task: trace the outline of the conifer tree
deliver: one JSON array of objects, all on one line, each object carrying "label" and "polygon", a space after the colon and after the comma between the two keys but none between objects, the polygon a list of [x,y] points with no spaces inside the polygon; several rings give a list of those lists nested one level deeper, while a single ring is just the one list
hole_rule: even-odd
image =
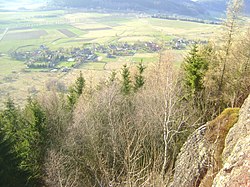
[{"label": "conifer tree", "polygon": [[124,65],[122,71],[122,90],[121,90],[124,95],[126,95],[130,94],[132,86],[131,84],[131,80],[129,68],[128,69],[127,65]]},{"label": "conifer tree", "polygon": [[25,156],[24,155],[27,147],[27,143],[26,138],[29,137],[24,134],[26,129],[24,129],[25,125],[24,125],[22,116],[21,112],[15,105],[12,99],[9,98],[6,103],[5,110],[0,113],[0,180],[0,186],[8,186],[12,187],[17,186],[27,186],[32,183],[29,183],[31,174],[27,168],[24,160]]},{"label": "conifer tree", "polygon": [[80,74],[75,83],[75,87],[74,85],[75,91],[78,97],[83,93],[83,89],[85,86],[85,78],[84,80],[83,76],[81,71]]},{"label": "conifer tree", "polygon": [[114,71],[112,71],[110,76],[109,79],[110,84],[111,83],[115,82],[117,73]]},{"label": "conifer tree", "polygon": [[[23,186],[21,187],[27,186],[28,178],[28,172],[21,170],[19,167],[21,160],[18,156],[16,152],[15,153],[14,145],[13,141],[9,138],[5,138],[5,134],[0,128],[0,187],[10,187]],[[1,121],[0,119],[0,126],[2,126]]]},{"label": "conifer tree", "polygon": [[12,136],[12,138],[15,138],[17,136],[17,132],[19,128],[20,125],[19,112],[14,103],[12,99],[10,98],[8,98],[7,102],[5,104],[5,109],[2,113],[2,127],[5,132],[7,136]]},{"label": "conifer tree", "polygon": [[185,77],[185,83],[191,95],[193,96],[199,92],[204,88],[203,81],[205,74],[208,68],[208,64],[206,60],[199,54],[198,46],[196,45],[194,45],[189,54],[186,58],[185,61],[184,65]]},{"label": "conifer tree", "polygon": [[22,139],[24,143],[23,142],[24,147],[22,152],[23,158],[23,167],[30,171],[31,175],[30,178],[36,183],[42,181],[42,177],[43,173],[42,171],[45,157],[46,151],[48,148],[48,142],[50,141],[47,136],[46,118],[45,113],[39,103],[35,100],[29,99],[25,109],[25,117],[24,115],[26,125],[25,126],[22,133],[23,135]]},{"label": "conifer tree", "polygon": [[69,92],[68,99],[70,106],[71,107],[73,107],[77,101],[77,100],[83,92],[83,90],[85,86],[85,80],[82,74],[82,72],[80,72],[80,74],[78,78],[76,80],[74,85],[69,88]]},{"label": "conifer tree", "polygon": [[142,74],[143,74],[144,71],[146,67],[142,64],[142,61],[137,67],[138,72],[135,76],[135,80],[134,89],[136,91],[142,87],[143,87],[144,83],[145,85],[145,80]]}]

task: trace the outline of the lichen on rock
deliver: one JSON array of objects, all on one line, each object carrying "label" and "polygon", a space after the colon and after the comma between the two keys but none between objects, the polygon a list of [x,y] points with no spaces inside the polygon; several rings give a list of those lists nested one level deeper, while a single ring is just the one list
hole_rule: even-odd
[{"label": "lichen on rock", "polygon": [[242,107],[240,111],[239,118],[238,122],[231,128],[226,138],[225,143],[225,148],[222,153],[223,167],[217,175],[213,182],[213,187],[219,187],[223,186],[224,187],[230,186],[236,187],[240,186],[245,187],[250,187],[250,96],[246,100]]},{"label": "lichen on rock", "polygon": [[245,187],[250,187],[250,95],[240,110],[237,108],[230,108],[221,113],[216,119],[200,127],[191,135],[183,146],[177,158],[173,180],[171,187],[217,187],[236,187],[240,186]]},{"label": "lichen on rock", "polygon": [[222,167],[222,159],[221,155],[224,148],[225,143],[225,139],[230,128],[238,121],[239,108],[229,108],[224,111],[214,120],[204,125],[199,128],[189,137],[187,141],[182,148],[180,153],[178,156],[175,167],[174,180],[171,187],[185,187],[212,186],[213,181],[216,175]]}]

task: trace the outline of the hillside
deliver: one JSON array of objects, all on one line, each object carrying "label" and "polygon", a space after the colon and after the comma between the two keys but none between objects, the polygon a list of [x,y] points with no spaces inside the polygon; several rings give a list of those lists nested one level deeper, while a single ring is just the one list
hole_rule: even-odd
[{"label": "hillside", "polygon": [[[118,0],[103,0],[99,1],[93,0],[88,1],[84,0],[71,0],[73,1],[66,0],[58,2],[59,1],[54,0],[55,4],[61,6],[71,7],[98,8],[108,9],[115,10],[128,10],[143,11],[157,13],[166,13],[172,15],[178,15],[192,17],[207,19],[212,19],[223,16],[226,10],[227,0],[221,0],[217,1],[213,0],[185,0],[181,1],[169,0],[166,1],[162,0],[152,0],[154,1],[146,0],[130,0],[126,1]],[[250,2],[246,0],[245,5],[245,12],[249,13],[250,8]]]},{"label": "hillside", "polygon": [[[206,19],[214,19],[222,17],[225,13],[228,0],[185,0],[181,1],[169,0],[129,0],[125,1],[119,0],[66,0],[59,1],[57,0],[47,0],[49,1],[42,0],[36,1],[32,0],[28,0],[14,1],[9,2],[6,0],[0,0],[0,10],[8,10],[29,9],[41,7],[45,6],[47,4],[49,8],[54,6],[59,7],[76,8],[99,9],[103,9],[115,11],[140,11],[152,13],[162,13],[166,14],[173,15]],[[250,15],[250,1],[245,0],[244,12]]]},{"label": "hillside", "polygon": [[167,12],[172,14],[176,14],[176,13],[185,15],[189,15],[193,16],[202,14],[205,10],[201,9],[198,8],[196,3],[189,0],[185,0],[180,3],[173,0],[163,1],[137,0],[129,0],[125,2],[121,0],[110,0],[94,1],[96,0],[84,1],[86,0],[78,1],[77,0],[71,1],[65,0],[63,4],[60,3],[61,5],[77,7],[84,7],[91,8],[95,7],[95,8],[99,7],[104,8],[116,10],[133,10],[144,11],[163,12]]}]

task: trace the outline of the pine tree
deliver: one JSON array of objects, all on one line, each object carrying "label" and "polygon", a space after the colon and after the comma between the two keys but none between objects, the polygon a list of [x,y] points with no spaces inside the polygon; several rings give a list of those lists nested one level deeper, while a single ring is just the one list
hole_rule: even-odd
[{"label": "pine tree", "polygon": [[29,99],[25,109],[25,122],[26,124],[24,128],[22,133],[23,135],[22,139],[23,141],[23,149],[22,153],[23,157],[23,167],[30,171],[31,175],[31,177],[30,177],[35,183],[39,183],[42,179],[43,172],[42,172],[46,151],[48,148],[48,144],[49,140],[47,136],[46,118],[45,113],[39,103],[35,100]]},{"label": "pine tree", "polygon": [[142,87],[143,87],[144,83],[145,85],[145,80],[142,74],[143,74],[144,71],[146,67],[142,64],[142,61],[137,67],[138,72],[135,76],[135,80],[134,89],[136,91]]},{"label": "pine tree", "polygon": [[115,82],[117,73],[114,71],[112,71],[110,76],[108,80],[110,83],[114,83]]},{"label": "pine tree", "polygon": [[206,60],[200,55],[197,45],[194,45],[189,54],[186,58],[185,61],[184,65],[185,77],[185,83],[191,95],[193,96],[198,93],[204,88],[203,81],[205,74],[208,68],[208,64]]},{"label": "pine tree", "polygon": [[[21,187],[27,186],[28,178],[28,172],[21,170],[19,167],[21,160],[16,153],[14,147],[15,144],[13,142],[10,138],[6,138],[4,133],[0,128],[0,187],[12,187],[23,186]],[[2,126],[1,121],[0,119],[0,126]]]},{"label": "pine tree", "polygon": [[81,71],[80,74],[75,83],[75,87],[74,85],[75,91],[78,97],[83,93],[83,89],[85,86],[85,78],[84,80],[83,76]]},{"label": "pine tree", "polygon": [[83,92],[84,86],[85,88],[85,79],[84,79],[81,71],[80,74],[78,78],[76,80],[74,84],[74,85],[69,88],[68,100],[71,108],[74,106],[78,99],[81,95]]},{"label": "pine tree", "polygon": [[23,112],[17,108],[10,98],[6,103],[6,108],[0,115],[0,128],[5,137],[6,140],[11,140],[12,153],[11,153],[14,157],[18,157],[19,162],[18,160],[17,164],[20,172],[25,172],[30,175],[28,175],[27,185],[33,185],[37,186],[42,180],[42,169],[44,161],[46,150],[46,146],[45,142],[49,140],[46,139],[45,115],[37,101],[29,99],[24,112]]},{"label": "pine tree", "polygon": [[15,105],[12,99],[9,98],[6,103],[5,110],[0,113],[0,180],[0,186],[8,187],[21,186],[28,186],[30,174],[27,169],[22,167],[23,163],[23,152],[25,145],[23,137],[23,130],[24,132],[23,125],[23,121],[22,117],[21,112]]},{"label": "pine tree", "polygon": [[14,103],[12,99],[10,98],[8,98],[7,102],[5,104],[5,109],[2,114],[2,121],[3,127],[2,127],[6,133],[7,136],[12,136],[12,138],[16,137],[17,136],[17,132],[19,128],[20,125],[19,112]]},{"label": "pine tree", "polygon": [[129,68],[128,69],[127,65],[124,65],[122,71],[122,90],[121,90],[124,95],[126,95],[130,94],[132,86],[131,84],[131,80]]}]

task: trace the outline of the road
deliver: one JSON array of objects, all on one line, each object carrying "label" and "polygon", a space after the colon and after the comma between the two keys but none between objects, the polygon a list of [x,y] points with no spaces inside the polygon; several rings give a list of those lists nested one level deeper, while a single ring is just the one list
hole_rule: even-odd
[{"label": "road", "polygon": [[10,28],[6,28],[2,35],[0,35],[0,41],[2,41],[2,40],[5,36],[7,33],[9,29]]}]

